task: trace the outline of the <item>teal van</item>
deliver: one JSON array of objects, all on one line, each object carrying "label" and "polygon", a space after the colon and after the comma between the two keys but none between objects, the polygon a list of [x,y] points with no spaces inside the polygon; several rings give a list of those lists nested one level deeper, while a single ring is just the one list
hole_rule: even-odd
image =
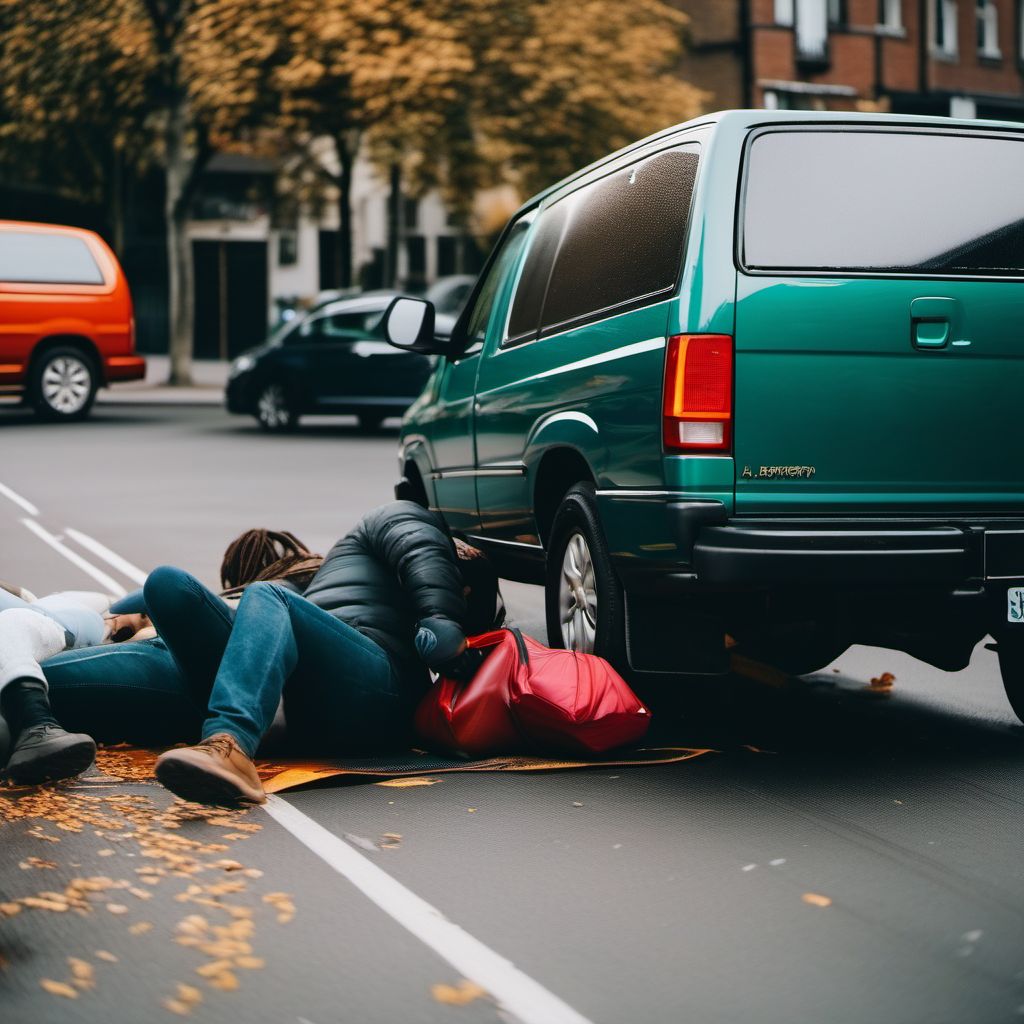
[{"label": "teal van", "polygon": [[453,531],[488,551],[506,578],[545,584],[549,642],[604,655],[631,674],[725,672],[728,636],[745,652],[796,673],[818,670],[854,642],[897,648],[945,670],[963,669],[979,639],[994,637],[1010,701],[1024,717],[1024,125],[876,114],[732,111],[697,119],[636,143],[573,175],[526,203],[505,228],[450,338],[435,338],[429,303],[397,298],[385,320],[392,344],[444,356],[405,419],[400,439],[401,493],[440,511]]}]

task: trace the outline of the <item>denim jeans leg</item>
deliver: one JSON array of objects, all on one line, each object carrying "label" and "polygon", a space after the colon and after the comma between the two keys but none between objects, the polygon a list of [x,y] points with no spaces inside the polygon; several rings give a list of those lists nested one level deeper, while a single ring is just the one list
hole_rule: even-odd
[{"label": "denim jeans leg", "polygon": [[145,604],[160,637],[166,644],[178,665],[194,699],[203,707],[207,704],[217,672],[231,632],[235,612],[189,573],[171,566],[161,566],[149,574],[144,587]]},{"label": "denim jeans leg", "polygon": [[251,756],[271,722],[283,692],[286,696],[286,717],[292,691],[301,686],[309,703],[319,707],[321,724],[329,729],[338,712],[337,704],[317,703],[351,677],[359,680],[359,692],[391,708],[399,701],[399,688],[388,655],[368,637],[291,591],[270,583],[255,583],[247,589],[239,605],[232,631],[212,692],[208,718],[203,729],[204,738],[219,732],[230,732]]},{"label": "denim jeans leg", "polygon": [[68,731],[89,733],[99,742],[162,746],[180,742],[194,742],[199,736],[205,704],[197,704],[190,694],[182,673],[162,641],[153,639],[68,651],[43,662],[41,667],[48,683],[50,701],[55,717]]}]

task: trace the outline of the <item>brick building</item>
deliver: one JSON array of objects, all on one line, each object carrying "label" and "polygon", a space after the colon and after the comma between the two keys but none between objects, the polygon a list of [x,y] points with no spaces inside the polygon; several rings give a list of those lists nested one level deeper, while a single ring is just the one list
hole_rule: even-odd
[{"label": "brick building", "polygon": [[1024,120],[1024,0],[675,0],[690,15],[690,51],[680,65],[681,75],[710,92],[709,109],[744,106],[790,109],[859,109]]}]

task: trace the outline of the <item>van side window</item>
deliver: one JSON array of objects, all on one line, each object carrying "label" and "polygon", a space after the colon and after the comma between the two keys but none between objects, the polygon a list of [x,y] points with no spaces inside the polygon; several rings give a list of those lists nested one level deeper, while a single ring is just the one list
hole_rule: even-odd
[{"label": "van side window", "polygon": [[810,130],[766,133],[753,139],[747,162],[742,250],[743,266],[755,270],[912,273],[916,276],[941,275],[1024,276],[1024,141],[960,134]]},{"label": "van side window", "polygon": [[693,150],[672,150],[648,158],[587,185],[560,202],[568,208],[568,220],[550,276],[541,321],[541,334],[561,329],[570,323],[629,307],[634,308],[674,290],[684,247],[691,200],[699,158]]},{"label": "van side window", "polygon": [[0,281],[16,283],[79,284],[102,285],[105,280],[86,242],[80,238],[67,235],[12,231],[0,231]]},{"label": "van side window", "polygon": [[483,282],[468,320],[467,334],[470,344],[476,344],[484,341],[489,320],[501,285],[509,271],[515,264],[524,245],[532,218],[525,216],[513,225],[491,265]]},{"label": "van side window", "polygon": [[539,326],[541,311],[552,265],[564,228],[567,207],[564,202],[541,211],[535,223],[529,248],[516,290],[508,327],[508,340],[513,343],[528,340],[536,336]]}]

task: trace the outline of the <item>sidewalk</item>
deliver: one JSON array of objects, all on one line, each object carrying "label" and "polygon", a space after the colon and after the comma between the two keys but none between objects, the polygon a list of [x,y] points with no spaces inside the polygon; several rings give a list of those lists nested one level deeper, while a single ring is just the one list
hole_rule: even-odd
[{"label": "sidewalk", "polygon": [[194,387],[171,387],[167,383],[170,371],[170,361],[167,355],[147,355],[147,372],[144,380],[117,384],[100,390],[96,400],[98,404],[111,405],[153,404],[176,405],[222,405],[224,400],[224,389],[230,364],[225,361],[202,360],[194,362],[192,371]]}]

